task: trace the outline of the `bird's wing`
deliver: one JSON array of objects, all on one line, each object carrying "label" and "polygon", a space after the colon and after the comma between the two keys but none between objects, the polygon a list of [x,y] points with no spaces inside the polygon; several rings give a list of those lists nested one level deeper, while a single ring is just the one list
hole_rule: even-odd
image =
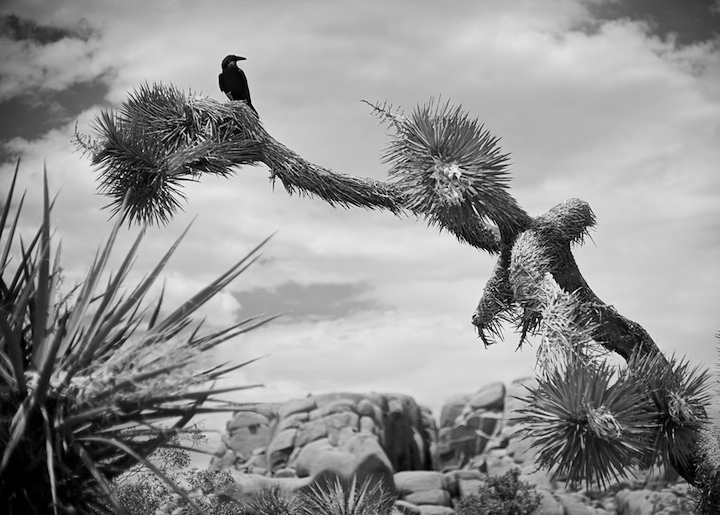
[{"label": "bird's wing", "polygon": [[241,77],[244,88],[245,91],[243,92],[249,105],[250,103],[251,105],[251,100],[249,87],[247,79],[245,74],[242,69],[238,69],[239,72]]}]

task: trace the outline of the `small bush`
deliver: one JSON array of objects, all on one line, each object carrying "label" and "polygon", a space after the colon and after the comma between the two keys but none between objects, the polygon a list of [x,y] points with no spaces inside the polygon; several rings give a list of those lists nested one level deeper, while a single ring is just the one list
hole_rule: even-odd
[{"label": "small bush", "polygon": [[491,476],[484,485],[480,486],[477,493],[468,496],[459,502],[456,509],[457,515],[483,515],[487,514],[502,515],[531,515],[537,510],[541,499],[540,494],[535,491],[535,487],[524,481],[519,481],[520,469],[514,469],[501,476]]}]

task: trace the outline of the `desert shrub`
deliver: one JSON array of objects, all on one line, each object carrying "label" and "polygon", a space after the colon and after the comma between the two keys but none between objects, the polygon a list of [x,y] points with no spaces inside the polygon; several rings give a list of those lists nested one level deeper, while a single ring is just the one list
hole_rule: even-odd
[{"label": "desert shrub", "polygon": [[[125,482],[115,487],[116,495],[130,515],[141,515],[152,514],[159,510],[164,513],[171,513],[194,514],[198,512],[150,471],[142,471],[131,481]],[[212,515],[241,515],[245,513],[238,504],[221,501],[214,495],[233,482],[232,476],[227,471],[211,471],[194,468],[189,468],[174,476],[174,481],[181,485],[187,486],[188,494],[193,500],[197,507]]]},{"label": "desert shrub", "polygon": [[470,495],[461,500],[456,507],[457,515],[483,515],[487,514],[502,515],[532,515],[537,509],[541,500],[540,494],[535,491],[535,487],[524,481],[519,480],[520,469],[513,469],[500,476],[490,476],[486,482],[478,488],[478,492]]},{"label": "desert shrub", "polygon": [[[232,476],[226,471],[213,471],[191,467],[191,458],[187,449],[195,448],[207,442],[207,438],[199,427],[169,440],[168,445],[157,450],[148,460],[169,479],[185,489],[199,508],[212,515],[241,515],[243,512],[237,504],[220,502],[214,495],[233,482]],[[167,513],[182,509],[183,513],[191,514],[197,512],[153,472],[144,466],[138,465],[114,481],[113,488],[116,495],[130,515],[154,514],[157,510]]]}]

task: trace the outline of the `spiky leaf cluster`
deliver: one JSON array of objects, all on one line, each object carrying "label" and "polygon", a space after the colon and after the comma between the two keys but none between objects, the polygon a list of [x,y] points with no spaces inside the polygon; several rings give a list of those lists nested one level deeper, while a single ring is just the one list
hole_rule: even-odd
[{"label": "spiky leaf cluster", "polygon": [[385,106],[376,106],[377,110],[397,133],[385,153],[385,160],[392,165],[389,176],[405,195],[405,206],[412,211],[426,217],[430,222],[457,233],[481,230],[492,232],[486,221],[491,221],[498,227],[501,237],[507,240],[520,229],[526,227],[529,220],[525,213],[508,193],[509,172],[507,168],[509,155],[501,152],[498,138],[494,136],[459,106],[453,106],[448,102],[442,103],[433,99],[424,105],[420,105],[408,116],[395,115]]},{"label": "spiky leaf cluster", "polygon": [[188,97],[176,88],[145,84],[132,92],[117,111],[103,111],[96,117],[94,129],[96,139],[77,137],[78,143],[92,155],[93,162],[100,170],[99,190],[110,197],[113,213],[120,213],[124,202],[129,207],[121,214],[132,222],[166,222],[180,206],[182,183],[205,174],[225,176],[233,164],[240,162],[256,162],[260,157],[259,135],[251,131],[257,124],[249,121],[254,115],[243,102],[222,104],[190,94]]},{"label": "spiky leaf cluster", "polygon": [[564,367],[559,367],[539,377],[538,387],[531,390],[527,399],[528,405],[520,411],[527,433],[533,437],[533,447],[538,448],[537,461],[539,466],[553,471],[554,476],[568,479],[572,486],[580,482],[605,486],[614,478],[626,477],[630,468],[645,457],[648,443],[647,434],[649,425],[653,423],[653,417],[636,382],[624,380],[612,381],[616,369],[602,362],[589,365],[569,356]]},{"label": "spiky leaf cluster", "polygon": [[313,485],[310,490],[302,494],[298,500],[297,515],[387,515],[392,511],[394,498],[382,488],[382,484],[371,477],[367,478],[360,484],[355,475],[347,487],[337,478]]},{"label": "spiky leaf cluster", "polygon": [[107,267],[120,226],[120,219],[93,261],[86,276],[70,298],[59,298],[60,264],[50,237],[50,205],[46,181],[44,188],[44,207],[42,225],[28,244],[15,244],[22,200],[12,218],[10,208],[19,162],[0,220],[0,463],[0,505],[9,513],[98,513],[111,506],[114,513],[126,513],[110,489],[110,481],[139,462],[148,467],[181,495],[185,493],[145,458],[182,430],[195,414],[232,410],[216,396],[224,391],[208,389],[207,385],[242,365],[203,366],[202,354],[220,343],[266,323],[269,319],[247,318],[219,331],[205,332],[189,317],[256,260],[259,247],[178,308],[163,314],[160,301],[146,305],[144,299],[180,242],[180,238],[153,269],[134,287],[124,288],[144,231],[141,231],[119,267],[104,284]]}]

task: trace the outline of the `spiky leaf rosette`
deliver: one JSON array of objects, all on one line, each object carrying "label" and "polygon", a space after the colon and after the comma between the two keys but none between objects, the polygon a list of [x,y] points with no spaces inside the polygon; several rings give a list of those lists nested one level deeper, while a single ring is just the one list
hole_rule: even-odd
[{"label": "spiky leaf rosette", "polygon": [[[14,243],[22,205],[21,201],[13,218],[9,216],[15,178],[0,218],[0,457],[0,504],[9,514],[34,513],[99,513],[111,507],[113,513],[126,513],[112,492],[108,481],[140,462],[162,478],[168,479],[145,458],[186,426],[195,414],[233,410],[217,396],[224,390],[212,390],[206,386],[242,365],[209,366],[204,353],[224,341],[266,323],[269,319],[250,318],[218,331],[205,332],[189,317],[257,259],[259,247],[177,309],[164,314],[159,303],[147,305],[143,300],[178,245],[180,238],[153,269],[135,286],[122,293],[144,231],[140,233],[118,269],[103,286],[106,269],[120,225],[119,219],[72,298],[58,298],[59,260],[54,258],[50,232],[50,204],[45,181],[43,223],[28,245]],[[179,487],[168,480],[168,486],[185,495]]]},{"label": "spiky leaf rosette", "polygon": [[100,172],[99,190],[110,197],[113,213],[120,212],[124,202],[129,207],[122,215],[136,222],[166,222],[180,206],[182,183],[205,174],[226,176],[235,163],[255,163],[262,159],[261,134],[253,113],[244,103],[223,104],[191,94],[187,96],[174,87],[146,84],[132,92],[117,111],[102,111],[96,118],[94,128],[96,139],[77,136],[78,144],[90,153]]},{"label": "spiky leaf rosette", "polygon": [[643,464],[646,468],[658,463],[684,470],[692,468],[691,460],[696,454],[699,437],[708,420],[706,408],[710,400],[710,372],[698,366],[692,368],[687,360],[678,358],[673,355],[668,361],[662,354],[648,357],[633,356],[625,372],[629,379],[640,384],[646,397],[646,403],[651,406],[654,417],[652,426],[654,429],[650,443],[652,451],[647,453]]},{"label": "spiky leaf rosette", "polygon": [[388,110],[386,106],[373,106],[397,133],[390,143],[384,157],[392,165],[389,176],[405,195],[405,207],[425,217],[430,222],[459,235],[480,230],[485,231],[489,243],[494,239],[492,230],[485,222],[490,221],[495,224],[503,241],[510,241],[515,234],[529,226],[530,219],[508,192],[508,154],[502,153],[495,137],[460,107],[432,99],[427,104],[419,106],[408,116],[399,115]]},{"label": "spiky leaf rosette", "polygon": [[627,477],[629,467],[639,463],[647,447],[647,427],[653,421],[635,382],[618,380],[611,384],[616,369],[605,363],[584,364],[582,360],[569,357],[565,367],[554,369],[538,378],[538,388],[530,389],[526,407],[518,411],[521,415],[518,420],[524,423],[527,436],[533,438],[533,446],[538,449],[536,462],[540,467],[552,470],[554,477],[567,477],[572,485],[579,483],[606,485],[614,478]]},{"label": "spiky leaf rosette", "polygon": [[279,485],[273,485],[269,488],[260,490],[256,495],[254,500],[249,503],[249,508],[258,515],[295,515],[297,512],[299,499],[296,497],[280,490]]},{"label": "spiky leaf rosette", "polygon": [[302,515],[388,515],[392,509],[394,498],[384,490],[381,483],[368,476],[360,485],[355,475],[347,488],[342,483],[337,476],[332,481],[328,479],[313,485],[310,490],[303,493],[298,501],[298,513]]}]

